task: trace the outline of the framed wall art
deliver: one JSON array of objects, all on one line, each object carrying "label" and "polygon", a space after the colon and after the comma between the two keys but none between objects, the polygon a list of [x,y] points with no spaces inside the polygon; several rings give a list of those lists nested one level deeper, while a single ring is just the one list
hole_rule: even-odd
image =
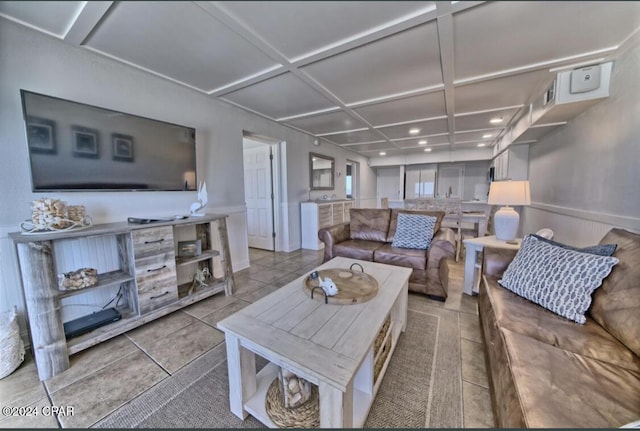
[{"label": "framed wall art", "polygon": [[56,146],[55,131],[55,122],[51,120],[37,117],[27,117],[27,139],[30,152],[41,154],[56,154],[57,150]]},{"label": "framed wall art", "polygon": [[77,157],[95,158],[99,158],[99,143],[98,138],[99,134],[97,130],[79,126],[72,126],[73,151],[73,155]]},{"label": "framed wall art", "polygon": [[132,162],[134,161],[133,146],[133,137],[126,135],[113,133],[112,136],[112,146],[113,160],[119,161]]}]

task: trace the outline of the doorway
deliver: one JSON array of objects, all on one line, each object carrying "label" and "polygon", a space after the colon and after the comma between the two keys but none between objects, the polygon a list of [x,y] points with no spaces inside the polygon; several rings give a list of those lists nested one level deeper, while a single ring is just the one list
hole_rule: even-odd
[{"label": "doorway", "polygon": [[278,147],[277,142],[254,135],[245,133],[243,137],[243,159],[245,199],[247,219],[247,237],[249,247],[272,251],[276,250],[277,223],[278,215],[275,210],[277,206],[279,185],[277,170],[277,162]]},{"label": "doorway", "polygon": [[359,191],[359,163],[351,160],[346,159],[345,180],[345,194],[346,198],[355,201],[358,199]]}]

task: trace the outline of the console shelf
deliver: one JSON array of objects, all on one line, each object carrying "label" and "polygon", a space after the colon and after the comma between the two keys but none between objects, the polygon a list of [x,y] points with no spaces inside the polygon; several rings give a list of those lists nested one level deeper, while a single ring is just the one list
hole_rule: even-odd
[{"label": "console shelf", "polygon": [[203,251],[201,255],[193,257],[178,257],[176,260],[176,266],[182,266],[206,260],[221,255],[217,250],[207,250]]},{"label": "console shelf", "polygon": [[101,288],[106,288],[119,285],[126,282],[134,280],[135,277],[123,271],[112,271],[104,274],[98,274],[98,281],[95,285],[84,288],[73,290],[61,291],[58,295],[59,299],[65,298],[85,293],[90,290]]},{"label": "console shelf", "polygon": [[[114,223],[98,225],[79,231],[53,232],[35,236],[17,232],[9,234],[17,248],[33,351],[40,380],[46,380],[69,368],[69,356],[177,310],[218,293],[232,294],[234,286],[225,215],[209,214],[201,217],[178,220],[168,220],[147,224]],[[104,298],[112,299],[115,292],[120,294],[116,306],[122,317],[119,321],[108,324],[83,335],[66,340],[63,323],[83,315],[74,309],[61,304],[62,300],[70,306],[102,308],[109,305]],[[58,290],[57,273],[80,267],[91,267],[98,269],[98,284],[81,289],[64,291]],[[175,257],[179,241],[200,241],[203,252],[196,257]],[[206,286],[191,289],[195,272],[205,269],[212,275],[205,280]],[[64,271],[57,271],[59,264]]]}]

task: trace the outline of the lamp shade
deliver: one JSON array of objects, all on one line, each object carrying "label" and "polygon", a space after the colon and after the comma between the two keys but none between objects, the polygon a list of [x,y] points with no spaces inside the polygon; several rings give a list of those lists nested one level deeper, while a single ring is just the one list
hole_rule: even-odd
[{"label": "lamp shade", "polygon": [[495,181],[491,183],[488,198],[488,204],[493,205],[509,205],[513,206],[522,205],[530,205],[531,202],[530,193],[529,181]]}]

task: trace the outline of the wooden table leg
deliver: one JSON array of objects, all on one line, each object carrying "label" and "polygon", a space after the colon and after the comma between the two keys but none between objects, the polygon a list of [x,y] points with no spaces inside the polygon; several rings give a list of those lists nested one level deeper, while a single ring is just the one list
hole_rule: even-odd
[{"label": "wooden table leg", "polygon": [[320,428],[353,428],[353,382],[350,383],[345,393],[336,388],[322,381],[319,384],[319,402]]},{"label": "wooden table leg", "polygon": [[477,253],[482,250],[482,245],[478,248],[475,244],[465,243],[466,249],[465,266],[464,277],[463,292],[468,295],[473,295],[473,290],[475,283],[475,276],[476,268],[475,268],[477,257]]},{"label": "wooden table leg", "polygon": [[248,413],[244,408],[245,402],[257,391],[255,358],[255,354],[241,345],[239,338],[231,334],[227,333],[225,336],[229,382],[230,411],[241,419],[246,419]]}]

